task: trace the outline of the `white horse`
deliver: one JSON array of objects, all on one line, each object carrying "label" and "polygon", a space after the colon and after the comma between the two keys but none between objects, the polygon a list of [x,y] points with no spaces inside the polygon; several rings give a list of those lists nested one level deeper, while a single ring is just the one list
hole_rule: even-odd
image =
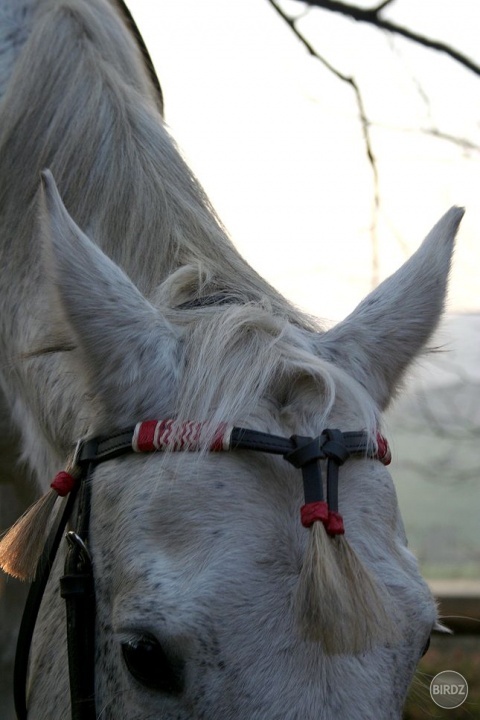
[{"label": "white horse", "polygon": [[[4,12],[22,26],[13,71],[0,107],[1,381],[2,426],[14,428],[24,461],[44,492],[79,438],[113,433],[148,419],[173,418],[178,431],[186,421],[208,422],[195,452],[130,453],[98,465],[91,480],[91,517],[88,543],[94,570],[96,617],[94,673],[96,714],[99,719],[262,720],[398,718],[417,662],[437,620],[435,604],[408,548],[391,477],[378,458],[380,415],[398,388],[404,371],[423,349],[442,313],[453,242],[463,212],[450,209],[410,260],[362,302],[346,320],[324,333],[258,276],[237,253],[195,178],[182,160],[159,115],[155,93],[133,38],[108,0],[4,0]],[[363,432],[372,450],[346,460],[340,471],[339,506],[345,521],[345,536],[329,537],[318,517],[309,531],[300,525],[299,510],[303,503],[302,473],[279,456],[245,450],[208,453],[212,431],[234,425],[283,436],[319,436],[327,428]],[[61,547],[41,609],[30,659],[27,703],[29,720],[70,717],[64,610],[57,588],[65,551]],[[0,554],[4,569],[21,576],[38,549],[23,539],[4,542]],[[29,518],[27,535],[40,528]]]}]

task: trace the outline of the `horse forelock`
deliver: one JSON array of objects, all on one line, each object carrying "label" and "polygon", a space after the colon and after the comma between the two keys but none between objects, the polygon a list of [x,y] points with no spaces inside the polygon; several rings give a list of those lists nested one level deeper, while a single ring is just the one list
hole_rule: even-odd
[{"label": "horse forelock", "polygon": [[[315,352],[315,343],[318,332],[293,324],[285,317],[275,313],[268,298],[255,302],[241,297],[237,289],[237,302],[211,308],[164,310],[171,323],[182,326],[182,367],[177,395],[176,416],[180,421],[209,419],[213,427],[224,422],[231,424],[248,422],[251,418],[273,431],[296,434],[321,433],[335,408],[335,419],[348,425],[342,429],[357,428],[359,424],[374,437],[378,422],[378,412],[373,402],[363,388],[343,371]],[[305,317],[305,326],[310,319]]]}]

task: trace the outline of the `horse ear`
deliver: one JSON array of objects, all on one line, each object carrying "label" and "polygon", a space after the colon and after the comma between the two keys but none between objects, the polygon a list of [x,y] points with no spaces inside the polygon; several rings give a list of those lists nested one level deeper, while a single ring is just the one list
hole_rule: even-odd
[{"label": "horse ear", "polygon": [[405,370],[424,347],[437,325],[443,310],[455,235],[464,212],[461,208],[452,207],[436,224],[415,254],[394,274],[387,279],[362,301],[358,307],[342,322],[319,337],[317,345],[320,355],[345,369],[367,389],[381,409],[385,409],[396,390]]},{"label": "horse ear", "polygon": [[76,336],[81,354],[81,367],[86,369],[88,388],[120,422],[131,422],[139,412],[148,413],[155,412],[152,403],[159,404],[159,392],[163,393],[162,406],[163,412],[171,412],[176,382],[178,341],[177,332],[146,299],[121,269],[83,234],[66,211],[51,173],[46,170],[42,175],[41,226],[48,263],[63,315]]}]

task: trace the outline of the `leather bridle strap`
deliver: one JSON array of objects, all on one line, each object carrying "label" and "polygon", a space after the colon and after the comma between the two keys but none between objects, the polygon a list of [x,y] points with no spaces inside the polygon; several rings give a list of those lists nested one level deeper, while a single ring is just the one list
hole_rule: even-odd
[{"label": "leather bridle strap", "polygon": [[69,675],[72,703],[72,720],[96,720],[94,701],[94,636],[95,614],[93,575],[90,557],[85,545],[88,535],[90,508],[90,480],[94,465],[82,463],[79,459],[78,463],[83,469],[77,485],[69,495],[59,520],[50,533],[39,561],[35,578],[30,587],[20,627],[17,643],[14,670],[14,702],[17,720],[27,720],[26,690],[29,656],[36,622],[47,583],[61,542],[78,496],[79,506],[77,517],[77,531],[70,531],[66,536],[70,546],[65,563],[65,573],[61,580],[61,593],[66,601]]},{"label": "leather bridle strap", "polygon": [[52,529],[46,543],[39,561],[35,578],[30,587],[22,618],[17,641],[14,669],[14,702],[17,720],[27,720],[26,689],[29,656],[34,630],[40,607],[53,564],[68,521],[72,512],[78,490],[78,488],[71,492],[66,502],[59,521]]},{"label": "leather bridle strap", "polygon": [[[228,443],[228,450],[249,450],[280,455],[287,455],[298,447],[298,443],[294,439],[239,427],[232,427]],[[132,443],[135,427],[131,427],[120,432],[107,436],[84,441],[78,452],[78,460],[81,464],[90,463],[98,463],[119,457],[132,451]],[[342,432],[343,444],[350,455],[359,455],[364,454],[372,457],[376,457],[375,447],[369,441],[367,433],[362,431]],[[325,432],[319,438],[320,446],[319,459],[327,457],[322,450],[329,439]]]},{"label": "leather bridle strap", "polygon": [[87,546],[90,516],[91,477],[94,467],[90,463],[80,488],[77,521],[77,530],[68,532],[66,536],[69,546],[65,562],[65,573],[60,580],[61,597],[66,601],[66,620],[68,657],[71,703],[71,720],[96,720],[95,699],[95,603],[93,571],[91,557]]},{"label": "leather bridle strap", "polygon": [[[94,684],[95,650],[94,646],[95,620],[94,584],[91,558],[87,547],[90,512],[91,477],[97,464],[134,452],[177,451],[199,450],[202,430],[208,423],[189,422],[176,424],[174,420],[143,422],[112,435],[81,441],[77,447],[74,464],[80,471],[80,476],[75,482],[58,524],[49,536],[39,564],[37,576],[30,589],[18,638],[14,682],[15,706],[18,720],[27,720],[26,685],[29,651],[40,604],[59,545],[78,493],[79,499],[77,530],[66,534],[70,546],[65,565],[65,573],[61,580],[61,593],[67,604],[67,632],[72,715],[72,720],[96,720]],[[388,444],[380,434],[374,443],[367,432],[344,432],[326,429],[317,437],[293,436],[289,438],[244,428],[223,426],[218,428],[210,448],[213,451],[248,450],[280,455],[293,466],[302,470],[304,482],[306,508],[321,506],[324,502],[319,460],[327,460],[327,497],[330,510],[326,529],[329,534],[337,534],[344,531],[338,525],[338,467],[351,455],[375,458],[388,465],[390,459]],[[332,525],[330,516],[334,516],[336,526]],[[309,526],[302,517],[302,524]]]}]

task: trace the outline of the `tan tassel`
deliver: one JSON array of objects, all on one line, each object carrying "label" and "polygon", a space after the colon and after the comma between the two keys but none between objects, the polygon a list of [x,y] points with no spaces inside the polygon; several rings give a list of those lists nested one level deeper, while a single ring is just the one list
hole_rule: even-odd
[{"label": "tan tassel", "polygon": [[[301,508],[302,524],[308,528],[312,523],[312,539],[322,538],[322,550],[318,541],[310,542],[306,560],[305,573],[311,573],[310,580],[311,592],[308,596],[307,579],[303,580],[303,636],[307,638],[310,624],[310,638],[319,640],[327,654],[359,654],[370,650],[376,645],[387,645],[395,642],[398,637],[394,618],[392,614],[392,601],[386,589],[381,590],[377,582],[360,560],[344,536],[345,529],[342,516],[338,513],[338,469],[348,457],[341,432],[334,430],[327,431],[329,440],[323,451],[328,455],[327,476],[327,502],[310,502]],[[326,545],[329,549],[323,558],[321,553]],[[321,497],[321,486],[317,494]]]},{"label": "tan tassel", "polygon": [[368,651],[376,645],[394,643],[398,638],[398,631],[393,618],[388,615],[389,598],[386,588],[383,592],[349,544],[343,534],[343,525],[341,517],[334,513],[340,521],[332,535],[327,534],[328,527],[332,530],[331,512],[328,523],[318,519],[311,524],[309,541],[295,597],[295,611],[303,639],[321,643],[325,653],[329,655],[342,654],[358,654]]},{"label": "tan tassel", "polygon": [[0,541],[0,568],[5,572],[21,580],[34,580],[36,567],[46,540],[47,531],[54,506],[59,494],[54,490],[49,490],[25,512],[5,534]]},{"label": "tan tassel", "polygon": [[51,489],[47,492],[27,510],[3,536],[0,541],[0,568],[5,572],[21,580],[34,580],[35,574],[38,562],[45,544],[53,510],[58,497],[67,495],[74,487],[79,472],[73,471],[69,473],[64,471],[58,473],[51,485]]},{"label": "tan tassel", "polygon": [[379,645],[390,645],[399,639],[398,630],[393,613],[388,611],[392,603],[386,588],[382,589],[348,542],[344,535],[337,535],[330,540],[335,553],[338,567],[344,579],[344,588],[343,617],[338,615],[337,619],[335,635],[330,646],[330,652],[337,654],[359,654],[370,650]]},{"label": "tan tassel", "polygon": [[315,521],[310,528],[308,544],[295,596],[294,607],[302,637],[306,640],[322,643],[326,652],[332,652],[332,641],[331,636],[339,622],[342,622],[342,609],[343,599],[347,590],[345,581],[340,571],[335,552],[330,539],[321,521]]}]

